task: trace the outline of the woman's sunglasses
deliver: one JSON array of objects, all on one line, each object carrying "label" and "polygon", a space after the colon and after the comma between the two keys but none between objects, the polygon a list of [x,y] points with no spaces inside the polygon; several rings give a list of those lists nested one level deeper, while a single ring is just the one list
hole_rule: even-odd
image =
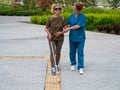
[{"label": "woman's sunglasses", "polygon": [[60,10],[61,10],[61,8],[56,8],[53,10],[57,10],[55,11]]}]

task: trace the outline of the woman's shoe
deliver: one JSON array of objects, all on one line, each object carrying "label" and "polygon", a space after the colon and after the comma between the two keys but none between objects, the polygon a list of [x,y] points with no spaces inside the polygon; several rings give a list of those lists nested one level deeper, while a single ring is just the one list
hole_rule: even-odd
[{"label": "woman's shoe", "polygon": [[82,75],[84,74],[84,69],[82,68],[80,69],[79,70],[79,74]]},{"label": "woman's shoe", "polygon": [[54,68],[51,69],[51,73],[54,77],[56,74],[56,69]]},{"label": "woman's shoe", "polygon": [[76,65],[71,65],[71,71],[75,71],[76,67]]}]

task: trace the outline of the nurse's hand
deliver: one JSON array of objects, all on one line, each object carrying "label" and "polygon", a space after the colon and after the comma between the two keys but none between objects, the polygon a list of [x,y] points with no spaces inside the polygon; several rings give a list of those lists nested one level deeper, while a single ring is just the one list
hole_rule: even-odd
[{"label": "nurse's hand", "polygon": [[69,26],[68,29],[67,27],[64,31],[65,33],[71,30]]}]

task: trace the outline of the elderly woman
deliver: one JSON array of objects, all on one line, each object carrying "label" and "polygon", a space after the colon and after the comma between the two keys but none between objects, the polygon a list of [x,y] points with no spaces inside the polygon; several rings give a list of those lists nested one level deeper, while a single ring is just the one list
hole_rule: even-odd
[{"label": "elderly woman", "polygon": [[74,6],[73,11],[75,12],[69,17],[68,24],[71,26],[66,29],[66,32],[69,31],[70,31],[69,36],[70,52],[69,56],[70,54],[71,69],[72,71],[75,70],[77,62],[76,64],[76,52],[77,50],[78,62],[78,67],[77,67],[79,71],[80,75],[83,75],[84,71],[83,67],[84,69],[84,46],[86,37],[85,34],[85,30],[84,30],[86,23],[86,16],[83,14],[82,13],[83,5],[84,7],[83,3],[76,3]]},{"label": "elderly woman", "polygon": [[55,53],[56,59],[57,68],[59,71],[59,67],[58,67],[60,59],[62,44],[63,46],[64,37],[64,33],[63,29],[67,24],[66,20],[62,17],[60,16],[62,12],[62,6],[58,4],[54,4],[53,3],[52,8],[51,10],[53,14],[49,19],[46,24],[46,29],[47,35],[49,42],[49,43],[51,54],[50,53],[51,66],[52,70],[51,68],[51,73],[52,75],[56,75],[56,69],[54,59],[52,52],[52,47],[50,43],[52,42],[52,44],[54,48],[53,48]]}]

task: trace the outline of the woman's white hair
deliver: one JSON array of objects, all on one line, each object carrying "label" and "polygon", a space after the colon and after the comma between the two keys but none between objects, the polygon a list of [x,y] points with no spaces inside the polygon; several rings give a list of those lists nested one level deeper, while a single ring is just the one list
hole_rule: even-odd
[{"label": "woman's white hair", "polygon": [[61,5],[59,4],[52,4],[51,9],[51,11],[54,15],[54,10],[56,6],[60,7],[61,8],[61,12],[63,12],[63,9]]}]

